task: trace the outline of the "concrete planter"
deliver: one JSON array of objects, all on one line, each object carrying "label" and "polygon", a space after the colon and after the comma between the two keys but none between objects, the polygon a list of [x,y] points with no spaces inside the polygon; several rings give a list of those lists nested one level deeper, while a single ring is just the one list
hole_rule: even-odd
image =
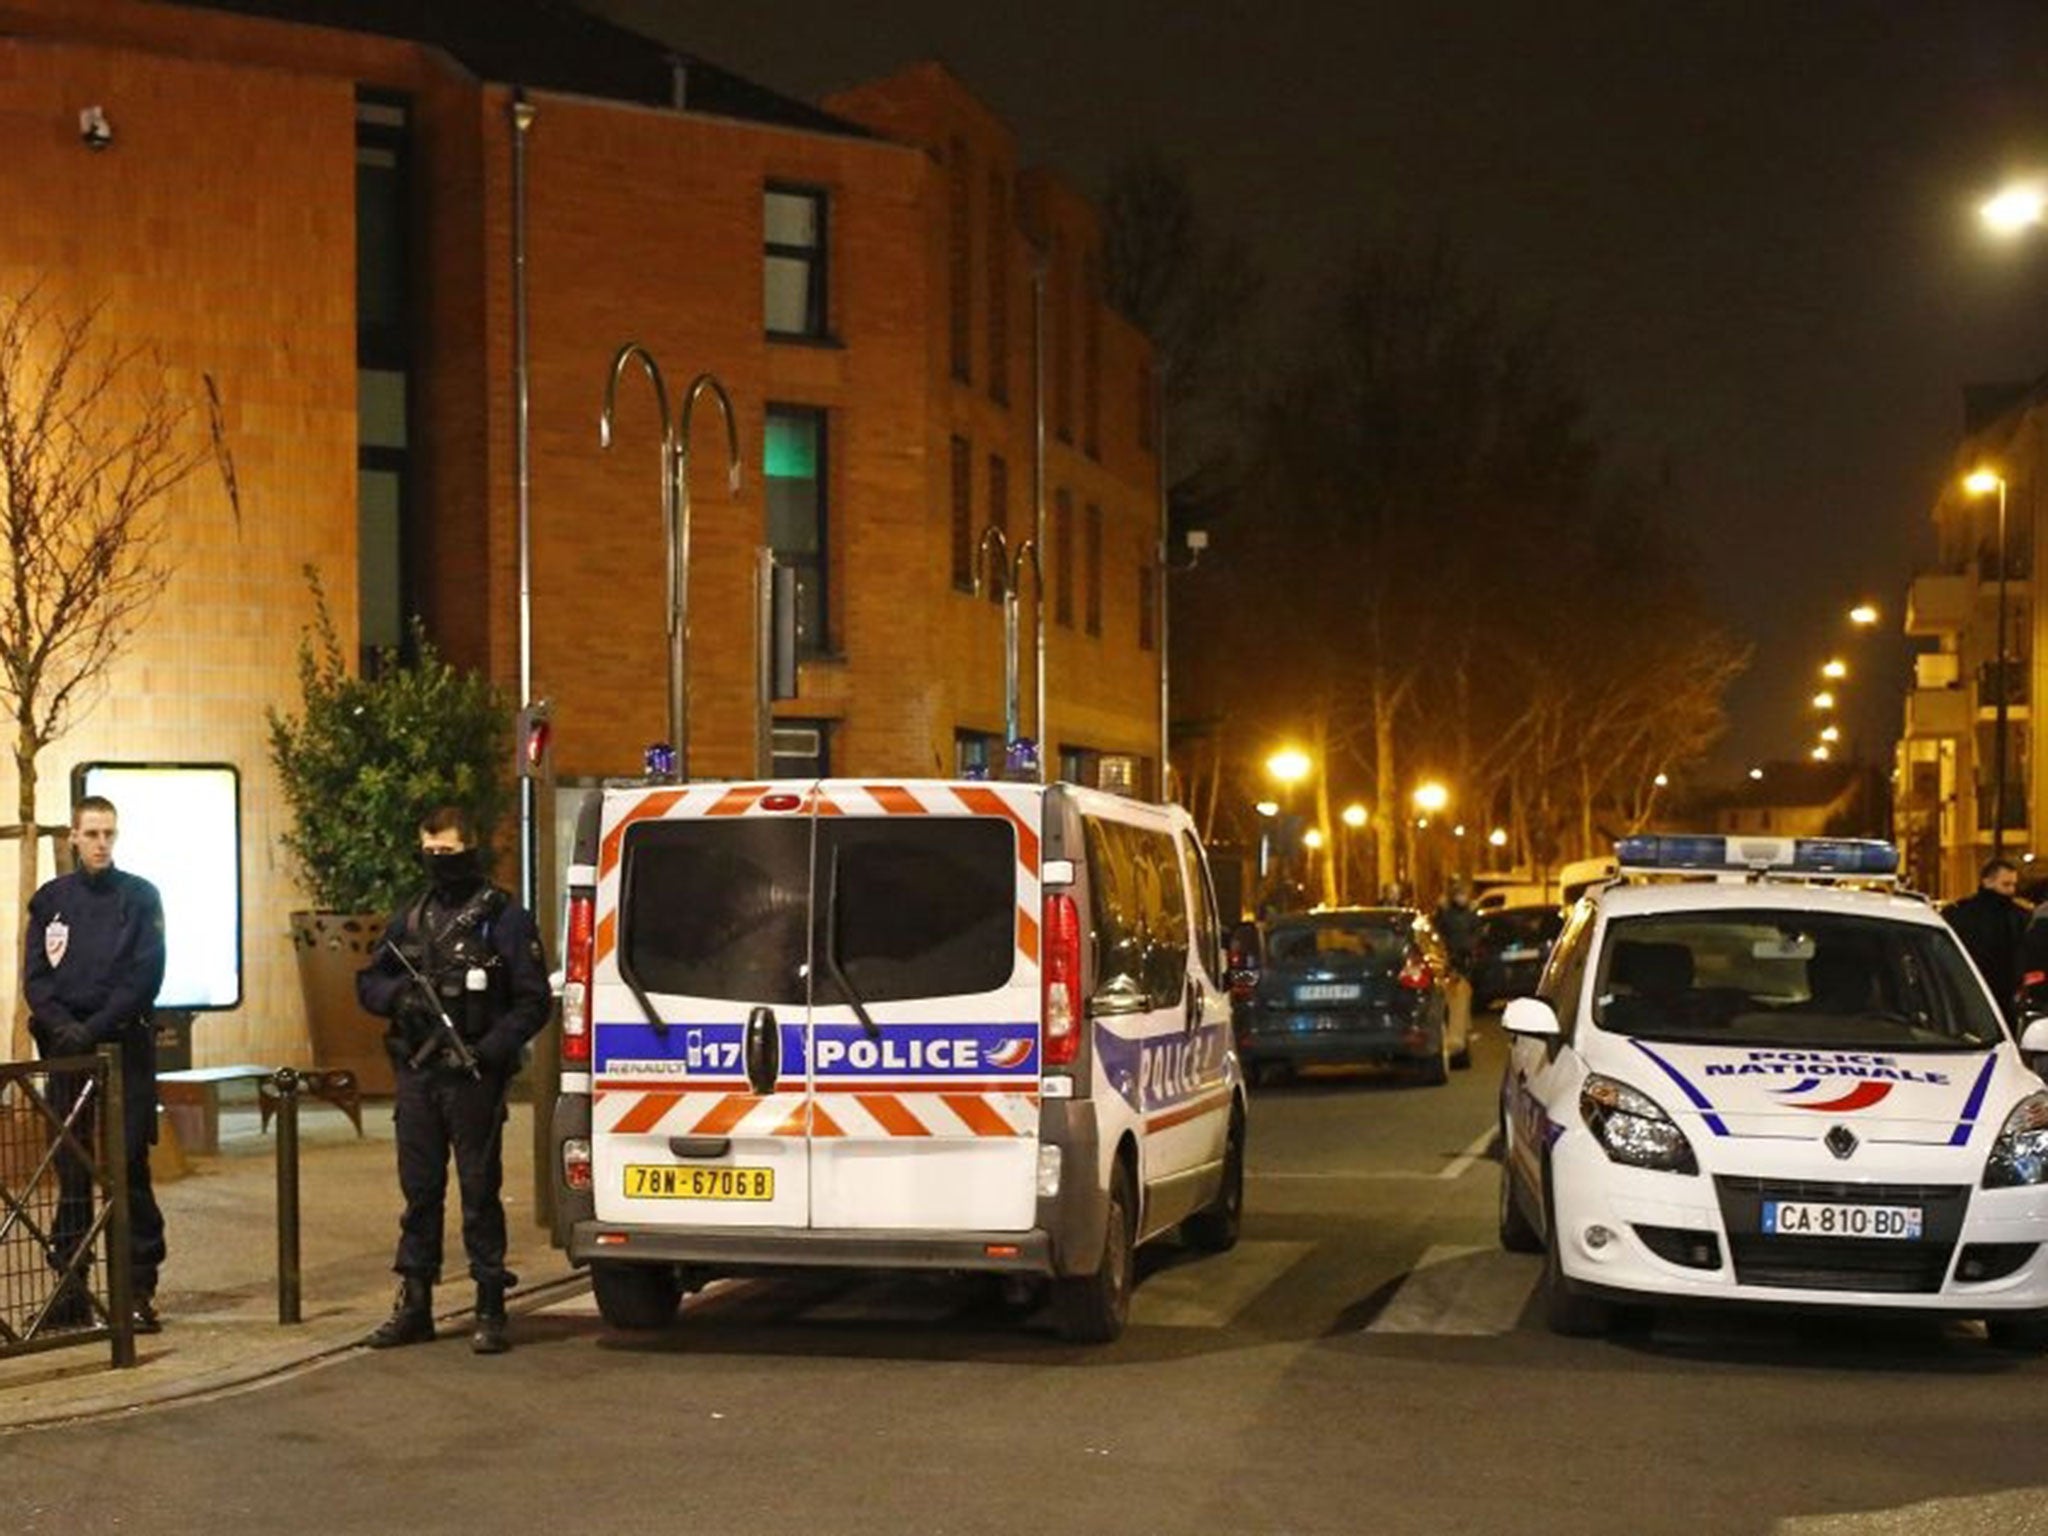
[{"label": "concrete planter", "polygon": [[356,1001],[355,975],[367,962],[386,925],[385,915],[301,911],[290,914],[291,930],[313,1051],[313,1064],[319,1068],[351,1070],[363,1095],[390,1096],[395,1090],[393,1070],[383,1044],[386,1021],[364,1011]]}]

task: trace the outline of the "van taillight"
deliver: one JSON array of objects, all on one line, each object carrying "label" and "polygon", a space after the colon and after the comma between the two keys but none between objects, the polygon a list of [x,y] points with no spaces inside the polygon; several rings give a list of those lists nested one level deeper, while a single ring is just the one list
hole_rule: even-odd
[{"label": "van taillight", "polygon": [[1433,985],[1434,979],[1433,971],[1420,951],[1411,950],[1397,978],[1398,983],[1402,988],[1413,991],[1426,991]]},{"label": "van taillight", "polygon": [[564,981],[561,998],[561,1058],[564,1063],[588,1064],[591,1059],[591,1039],[589,1029],[589,1001],[594,941],[594,892],[586,889],[570,893],[567,910],[567,938]]},{"label": "van taillight", "polygon": [[1042,945],[1042,1030],[1041,1051],[1043,1067],[1071,1065],[1077,1057],[1079,1042],[1080,934],[1076,904],[1070,894],[1046,894],[1043,904]]}]

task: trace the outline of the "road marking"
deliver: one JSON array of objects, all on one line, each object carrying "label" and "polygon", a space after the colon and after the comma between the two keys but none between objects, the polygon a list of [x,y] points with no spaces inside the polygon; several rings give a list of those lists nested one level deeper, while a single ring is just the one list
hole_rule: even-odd
[{"label": "road marking", "polygon": [[1245,1241],[1227,1253],[1168,1268],[1146,1278],[1132,1295],[1131,1320],[1135,1326],[1216,1329],[1226,1328],[1240,1312],[1315,1248],[1313,1242],[1289,1240]]},{"label": "road marking", "polygon": [[1424,1254],[1366,1331],[1389,1334],[1425,1334],[1449,1336],[1496,1336],[1514,1331],[1540,1274],[1536,1260],[1491,1248],[1432,1246]]},{"label": "road marking", "polygon": [[1491,1145],[1497,1131],[1491,1127],[1481,1133],[1436,1176],[1448,1180],[1459,1178],[1474,1163],[1482,1159]]}]

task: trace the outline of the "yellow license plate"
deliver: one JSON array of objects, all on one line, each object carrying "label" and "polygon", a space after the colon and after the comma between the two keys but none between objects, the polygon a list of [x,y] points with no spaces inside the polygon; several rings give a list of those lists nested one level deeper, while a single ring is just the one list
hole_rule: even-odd
[{"label": "yellow license plate", "polygon": [[730,1201],[768,1201],[774,1198],[774,1169],[766,1168],[720,1167],[686,1167],[651,1165],[627,1165],[624,1170],[624,1193],[630,1198]]}]

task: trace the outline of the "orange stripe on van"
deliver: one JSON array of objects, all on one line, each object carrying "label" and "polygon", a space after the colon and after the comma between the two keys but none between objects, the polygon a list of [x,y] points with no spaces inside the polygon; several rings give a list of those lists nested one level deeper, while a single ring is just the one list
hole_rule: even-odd
[{"label": "orange stripe on van", "polygon": [[890,1136],[905,1137],[926,1137],[931,1133],[900,1100],[892,1095],[880,1094],[858,1094],[856,1100],[882,1127]]},{"label": "orange stripe on van", "polygon": [[1039,944],[1040,930],[1038,920],[1027,910],[1021,906],[1017,910],[1017,947],[1026,958],[1036,962],[1039,957]]},{"label": "orange stripe on van", "polygon": [[1011,1136],[1017,1134],[1014,1128],[980,1096],[942,1094],[942,1102],[955,1112],[975,1135],[985,1137]]},{"label": "orange stripe on van", "polygon": [[804,813],[816,816],[840,816],[845,814],[841,807],[828,797],[814,790],[806,800],[802,808]]},{"label": "orange stripe on van", "polygon": [[619,860],[623,835],[627,826],[634,821],[663,816],[688,792],[681,788],[651,791],[628,808],[606,836],[601,847],[599,870],[600,879],[614,869]]},{"label": "orange stripe on van", "polygon": [[1000,816],[1010,821],[1018,833],[1019,861],[1034,875],[1038,872],[1040,861],[1039,839],[1037,834],[1003,797],[991,790],[973,787],[955,787],[954,794],[965,807],[976,814]]},{"label": "orange stripe on van", "polygon": [[594,952],[596,960],[600,962],[610,955],[616,942],[616,913],[608,909],[597,923],[594,938]]},{"label": "orange stripe on van", "polygon": [[614,1134],[640,1134],[652,1130],[670,1110],[674,1108],[683,1096],[682,1090],[670,1091],[654,1091],[643,1094],[612,1128]]},{"label": "orange stripe on van", "polygon": [[1228,1102],[1228,1092],[1217,1092],[1201,1097],[1175,1109],[1163,1112],[1148,1119],[1145,1126],[1149,1133],[1165,1130],[1222,1110]]},{"label": "orange stripe on van", "polygon": [[724,1097],[690,1129],[693,1133],[715,1135],[727,1132],[734,1128],[760,1100],[750,1094],[731,1094]]},{"label": "orange stripe on van", "polygon": [[742,814],[752,808],[766,792],[766,786],[754,785],[743,785],[731,788],[706,810],[706,816],[729,816]]},{"label": "orange stripe on van", "polygon": [[819,1138],[841,1138],[845,1136],[845,1131],[826,1111],[821,1103],[813,1100],[810,1107],[810,1135]]},{"label": "orange stripe on van", "polygon": [[903,787],[894,785],[862,785],[864,789],[888,815],[923,815],[928,814],[924,806]]}]

